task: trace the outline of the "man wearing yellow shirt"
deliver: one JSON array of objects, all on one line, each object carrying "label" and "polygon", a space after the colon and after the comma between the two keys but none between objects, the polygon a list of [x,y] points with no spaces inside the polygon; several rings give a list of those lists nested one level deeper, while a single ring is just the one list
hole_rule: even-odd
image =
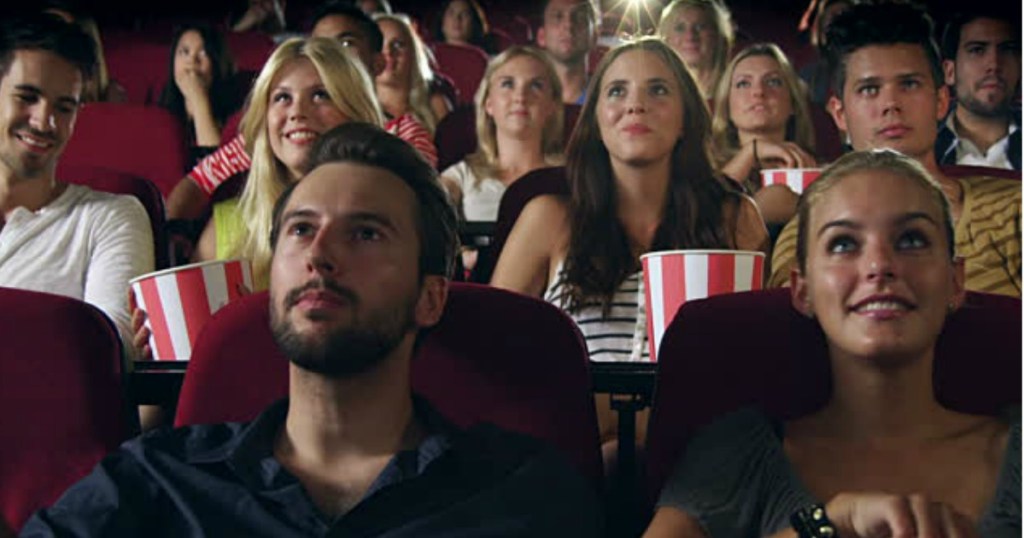
[{"label": "man wearing yellow shirt", "polygon": [[[948,89],[944,84],[937,47],[933,40],[931,19],[917,8],[904,4],[881,4],[868,3],[856,6],[838,16],[828,29],[828,53],[833,70],[831,80],[835,96],[830,99],[829,106],[837,126],[848,134],[854,150],[889,148],[901,152],[917,160],[930,172],[950,201],[955,222],[956,252],[965,260],[967,289],[1014,296],[1021,296],[1021,183],[1017,181],[987,177],[950,178],[943,174],[937,164],[934,148],[939,122],[946,114],[950,105]],[[795,219],[786,225],[775,246],[769,287],[787,286],[794,266],[797,223]]]}]

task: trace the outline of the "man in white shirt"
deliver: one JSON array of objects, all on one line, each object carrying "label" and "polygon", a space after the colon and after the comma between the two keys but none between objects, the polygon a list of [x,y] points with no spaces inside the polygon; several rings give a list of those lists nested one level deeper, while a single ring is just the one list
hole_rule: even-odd
[{"label": "man in white shirt", "polygon": [[1021,60],[1019,14],[1013,16],[1005,9],[1009,4],[999,7],[988,6],[963,12],[952,17],[943,34],[942,47],[945,82],[954,90],[957,105],[944,122],[936,141],[936,153],[941,164],[960,164],[1021,170],[1021,139],[1019,110],[1014,111],[1014,102],[1020,91]]},{"label": "man in white shirt", "polygon": [[71,136],[81,100],[83,83],[94,72],[95,56],[92,40],[78,28],[51,15],[42,14],[4,21],[0,33],[0,286],[48,292],[77,298],[97,306],[113,320],[127,343],[131,333],[126,299],[129,279],[154,269],[154,246],[149,218],[141,204],[134,198],[96,192],[79,185],[71,185],[55,180],[55,169],[60,155]]}]

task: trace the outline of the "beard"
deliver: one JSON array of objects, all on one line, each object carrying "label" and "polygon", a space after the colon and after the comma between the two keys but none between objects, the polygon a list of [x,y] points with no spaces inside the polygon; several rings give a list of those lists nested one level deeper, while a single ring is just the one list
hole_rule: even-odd
[{"label": "beard", "polygon": [[1002,100],[994,102],[987,102],[975,97],[974,93],[970,91],[961,91],[958,87],[957,98],[957,106],[961,106],[978,117],[993,119],[1002,119],[1009,118],[1011,111],[1011,104],[1012,100],[1011,93],[1007,92]]},{"label": "beard", "polygon": [[[366,312],[366,319],[359,319],[359,299],[352,291],[320,278],[289,292],[284,301],[284,314],[279,314],[276,307],[271,309],[271,328],[275,342],[290,362],[303,369],[333,379],[344,379],[351,378],[372,370],[391,354],[410,331],[415,329],[415,296],[397,306]],[[353,312],[351,323],[330,328],[325,334],[300,334],[286,315],[301,293],[310,289],[327,289],[347,299]],[[310,314],[310,319],[317,319]]]}]

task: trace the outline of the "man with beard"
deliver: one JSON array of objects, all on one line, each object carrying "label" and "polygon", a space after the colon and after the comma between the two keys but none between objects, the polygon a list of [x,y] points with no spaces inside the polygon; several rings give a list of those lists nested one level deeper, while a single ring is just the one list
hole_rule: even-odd
[{"label": "man with beard", "polygon": [[1021,169],[1021,146],[1020,111],[1013,106],[1020,95],[1021,55],[1019,12],[1013,17],[1008,9],[1009,3],[1001,7],[985,6],[955,15],[948,24],[943,34],[942,47],[945,82],[955,91],[956,106],[946,119],[936,140],[936,151],[940,164],[954,164]]},{"label": "man with beard", "polygon": [[564,103],[582,105],[586,97],[586,88],[589,76],[588,67],[589,53],[596,43],[597,27],[600,17],[594,0],[548,0],[542,4],[542,24],[538,30],[536,39],[538,46],[545,50],[553,62],[562,84]]},{"label": "man with beard", "polygon": [[46,292],[72,297],[95,305],[116,323],[126,343],[131,341],[130,323],[125,295],[129,279],[154,269],[154,247],[149,219],[141,203],[133,197],[96,192],[86,187],[57,181],[55,170],[59,159],[72,133],[81,102],[84,84],[95,70],[96,57],[92,40],[77,27],[47,13],[12,17],[0,23],[0,286]]},{"label": "man with beard", "polygon": [[129,536],[157,534],[179,536],[595,536],[598,531],[595,496],[584,480],[558,455],[534,440],[484,425],[460,431],[410,392],[410,363],[420,332],[440,321],[457,246],[455,213],[433,170],[412,147],[375,126],[350,122],[322,135],[312,153],[309,175],[287,189],[275,206],[270,291],[271,326],[276,341],[290,361],[289,398],[271,406],[252,423],[196,426],[156,432],[126,443],[50,508],[36,513],[23,530],[24,535]]}]

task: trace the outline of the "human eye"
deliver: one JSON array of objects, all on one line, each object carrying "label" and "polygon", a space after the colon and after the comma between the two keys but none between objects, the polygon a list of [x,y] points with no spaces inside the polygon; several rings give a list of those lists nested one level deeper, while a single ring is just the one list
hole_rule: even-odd
[{"label": "human eye", "polygon": [[865,84],[860,86],[856,89],[856,93],[863,96],[869,97],[873,97],[877,95],[881,87],[877,84]]},{"label": "human eye", "polygon": [[928,236],[922,231],[914,229],[910,229],[905,231],[899,235],[896,241],[896,246],[897,250],[919,250],[928,247],[930,243]]},{"label": "human eye", "polygon": [[383,239],[383,235],[379,229],[371,226],[355,226],[352,231],[352,239],[357,242],[364,243],[370,243],[377,242]]},{"label": "human eye", "polygon": [[279,91],[272,94],[271,101],[273,103],[285,103],[290,102],[291,98],[291,94],[285,91]]},{"label": "human eye", "polygon": [[650,86],[649,91],[650,95],[661,96],[665,96],[671,93],[670,89],[667,84],[661,83],[655,83]]},{"label": "human eye", "polygon": [[300,220],[290,222],[286,229],[287,236],[298,237],[309,237],[315,233],[315,228],[311,222]]},{"label": "human eye", "polygon": [[533,89],[540,91],[544,91],[546,88],[546,84],[544,80],[536,79],[531,82],[530,87]]},{"label": "human eye", "polygon": [[901,81],[901,87],[905,89],[916,89],[921,87],[921,81],[918,79],[905,79]]},{"label": "human eye", "polygon": [[626,95],[626,89],[624,84],[617,83],[609,86],[606,90],[606,97],[613,98],[622,97]]},{"label": "human eye", "polygon": [[355,39],[351,37],[347,37],[340,40],[340,42],[341,46],[346,47],[355,47],[357,44]]},{"label": "human eye", "polygon": [[767,86],[774,88],[780,88],[784,86],[784,83],[781,77],[771,77],[766,80]]},{"label": "human eye", "polygon": [[749,88],[751,84],[749,80],[747,79],[739,79],[741,80],[737,80],[734,84],[734,88],[739,89]]},{"label": "human eye", "polygon": [[858,246],[856,241],[852,236],[845,234],[839,234],[832,237],[827,241],[826,248],[829,253],[834,254],[843,254],[853,252]]},{"label": "human eye", "polygon": [[505,77],[499,80],[499,87],[501,88],[510,89],[514,88],[514,80],[510,77]]},{"label": "human eye", "polygon": [[983,55],[986,47],[982,44],[971,44],[966,47],[967,54],[975,56]]},{"label": "human eye", "polygon": [[681,23],[677,23],[674,27],[674,31],[677,33],[684,33],[686,30],[685,24]]},{"label": "human eye", "polygon": [[693,30],[698,33],[704,32],[706,28],[706,24],[702,23],[695,23],[693,26]]},{"label": "human eye", "polygon": [[314,101],[331,101],[330,94],[329,94],[326,89],[321,88],[314,90],[313,94],[312,94]]},{"label": "human eye", "polygon": [[17,93],[14,97],[20,102],[26,104],[32,104],[36,103],[40,99],[38,95],[31,93]]},{"label": "human eye", "polygon": [[74,113],[76,108],[73,104],[58,104],[56,109],[60,114],[67,115]]}]

